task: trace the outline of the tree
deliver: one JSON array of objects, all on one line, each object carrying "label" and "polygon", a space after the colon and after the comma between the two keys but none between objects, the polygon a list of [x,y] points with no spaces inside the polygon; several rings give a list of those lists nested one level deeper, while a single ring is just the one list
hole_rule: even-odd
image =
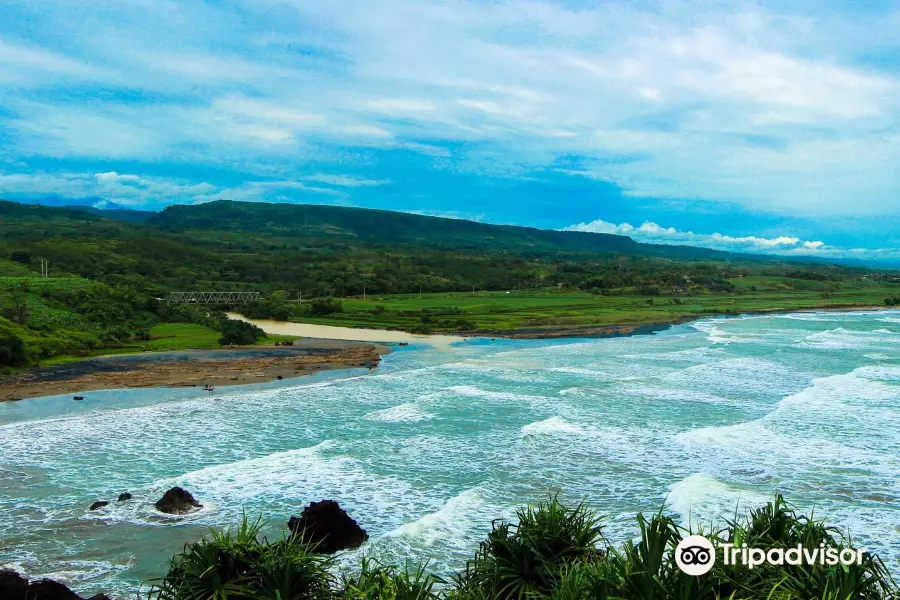
[{"label": "tree", "polygon": [[12,251],[9,255],[10,260],[20,263],[25,264],[30,264],[31,261],[31,257],[29,253],[24,251],[16,250],[17,251]]},{"label": "tree", "polygon": [[12,306],[10,313],[11,320],[20,324],[26,325],[29,317],[28,302],[28,295],[29,289],[27,281],[23,281],[19,283],[9,286],[10,299]]},{"label": "tree", "polygon": [[338,312],[343,312],[343,307],[341,302],[332,298],[328,298],[324,299],[318,299],[311,302],[310,309],[310,314],[317,316],[322,316]]},{"label": "tree", "polygon": [[220,345],[252,345],[256,343],[259,338],[267,336],[260,328],[247,322],[229,319],[225,323],[222,330],[223,334],[218,341]]},{"label": "tree", "polygon": [[10,335],[0,339],[0,366],[23,366],[27,364],[27,356],[25,350],[25,345],[22,339],[16,336]]}]

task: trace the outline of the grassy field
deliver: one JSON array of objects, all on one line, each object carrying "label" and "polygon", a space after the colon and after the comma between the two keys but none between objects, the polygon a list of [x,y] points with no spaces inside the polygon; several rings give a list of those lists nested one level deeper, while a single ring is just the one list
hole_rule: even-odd
[{"label": "grassy field", "polygon": [[302,322],[358,327],[412,329],[423,326],[422,316],[427,313],[430,327],[435,330],[451,330],[458,320],[471,322],[477,331],[512,331],[520,329],[560,329],[617,325],[636,325],[671,322],[696,316],[813,308],[884,305],[885,297],[900,295],[900,284],[874,284],[800,280],[777,277],[748,277],[731,280],[736,287],[735,293],[669,294],[663,293],[658,296],[634,295],[594,295],[585,292],[557,290],[370,296],[366,299],[352,298],[342,300],[343,312],[318,317],[302,316]]},{"label": "grassy field", "polygon": [[0,258],[0,278],[7,277],[35,277],[37,274],[29,269],[28,267],[20,263],[5,259],[6,258]]}]

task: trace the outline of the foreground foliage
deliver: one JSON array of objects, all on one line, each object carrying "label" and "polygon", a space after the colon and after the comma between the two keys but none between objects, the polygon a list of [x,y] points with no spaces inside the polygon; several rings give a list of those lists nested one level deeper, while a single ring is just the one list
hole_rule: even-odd
[{"label": "foreground foliage", "polygon": [[727,543],[762,548],[851,548],[851,540],[817,520],[797,513],[778,495],[773,501],[716,531],[689,531],[661,512],[651,516],[637,515],[640,537],[614,548],[603,535],[602,519],[581,505],[569,509],[556,499],[518,511],[516,523],[497,522],[464,570],[447,581],[427,573],[426,566],[400,568],[364,559],[356,574],[334,576],[334,560],[315,553],[315,548],[295,537],[271,542],[259,538],[260,524],[244,521],[236,531],[214,532],[210,537],[190,545],[173,560],[168,574],[151,589],[151,600],[299,600],[314,599],[377,600],[526,600],[632,599],[655,600],[764,598],[774,600],[826,599],[834,600],[894,598],[900,591],[879,558],[865,553],[862,564],[785,566],[761,565],[751,570],[742,565],[724,565],[719,558],[711,571],[700,577],[687,576],[675,565],[674,554],[678,542],[687,535],[703,534],[717,546]]}]

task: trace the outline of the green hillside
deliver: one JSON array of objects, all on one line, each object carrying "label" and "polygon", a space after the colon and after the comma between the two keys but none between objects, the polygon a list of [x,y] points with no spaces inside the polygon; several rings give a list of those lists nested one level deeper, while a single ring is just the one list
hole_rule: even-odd
[{"label": "green hillside", "polygon": [[[669,322],[694,316],[787,308],[882,304],[900,296],[900,273],[717,252],[705,249],[639,244],[623,236],[542,230],[345,207],[226,202],[171,207],[153,216],[0,202],[0,367],[27,365],[68,356],[210,343],[212,332],[224,328],[223,307],[171,306],[157,299],[173,290],[253,290],[263,293],[263,301],[241,308],[247,316],[421,331],[467,331],[560,330],[611,325]],[[183,337],[153,344],[154,332],[169,322],[207,328],[175,328]],[[51,279],[39,279],[41,259],[49,261]]]},{"label": "green hillside", "polygon": [[247,203],[228,201],[218,201],[200,205],[170,207],[147,220],[147,224],[174,232],[188,232],[197,237],[215,239],[224,232],[235,233],[253,232],[262,240],[269,240],[275,243],[294,243],[298,240],[318,239],[323,243],[365,243],[378,245],[435,248],[457,252],[488,251],[520,256],[542,256],[585,253],[610,253],[677,258],[729,258],[728,253],[699,248],[640,244],[628,237],[608,234],[544,230],[526,227],[487,224],[459,219],[452,219],[381,210],[315,205]]}]

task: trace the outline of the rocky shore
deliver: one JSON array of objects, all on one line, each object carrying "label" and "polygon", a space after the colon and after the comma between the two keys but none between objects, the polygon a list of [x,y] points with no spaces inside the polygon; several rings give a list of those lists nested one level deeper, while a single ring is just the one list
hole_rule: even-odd
[{"label": "rocky shore", "polygon": [[390,347],[376,344],[333,340],[306,340],[297,341],[290,347],[272,346],[245,348],[230,348],[98,357],[50,367],[31,369],[0,382],[0,401],[12,401],[32,397],[72,393],[79,398],[89,390],[151,387],[216,386],[249,384],[302,376],[325,370],[352,368],[375,368],[383,355],[391,351]]}]

